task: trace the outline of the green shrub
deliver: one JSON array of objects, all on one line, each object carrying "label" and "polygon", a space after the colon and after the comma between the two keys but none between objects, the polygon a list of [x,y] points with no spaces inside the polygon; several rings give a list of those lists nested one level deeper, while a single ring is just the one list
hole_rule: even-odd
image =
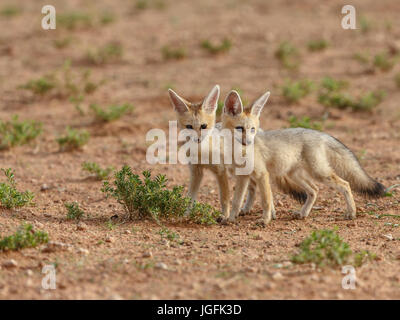
[{"label": "green shrub", "polygon": [[88,142],[90,135],[86,130],[79,130],[68,127],[67,126],[65,135],[61,136],[57,139],[57,141],[62,151],[67,151],[81,148],[84,145]]},{"label": "green shrub", "polygon": [[359,97],[357,101],[352,104],[354,105],[351,106],[354,111],[370,111],[373,109],[382,102],[386,94],[384,91],[372,91],[366,93]]},{"label": "green shrub", "polygon": [[113,105],[109,106],[107,110],[101,108],[95,104],[90,105],[90,109],[95,113],[95,116],[98,121],[105,122],[110,122],[118,119],[122,117],[124,114],[132,112],[133,108],[134,107],[130,104],[125,103],[127,104],[119,105]]},{"label": "green shrub", "polygon": [[307,46],[309,50],[310,51],[321,51],[327,48],[329,45],[328,41],[323,39],[319,39],[317,40],[312,40],[308,42]]},{"label": "green shrub", "polygon": [[282,89],[282,93],[286,100],[290,103],[298,102],[300,99],[306,96],[311,92],[314,87],[314,83],[312,81],[305,79],[306,80],[297,81],[293,81],[287,80],[283,86]]},{"label": "green shrub", "polygon": [[104,180],[108,178],[110,174],[114,169],[113,167],[101,168],[98,163],[92,162],[85,162],[82,164],[82,168],[85,172],[86,171],[95,176],[97,180]]},{"label": "green shrub", "polygon": [[113,43],[106,44],[106,45],[95,50],[91,50],[88,52],[86,57],[88,62],[95,65],[100,65],[108,63],[117,61],[121,59],[123,55],[123,48],[121,44],[116,42],[111,42]]},{"label": "green shrub", "polygon": [[172,59],[176,60],[180,60],[185,58],[186,56],[186,50],[183,48],[182,47],[172,48],[169,46],[163,46],[161,50],[163,57],[166,60],[172,60]]},{"label": "green shrub", "polygon": [[79,206],[78,202],[71,202],[69,203],[65,203],[64,206],[66,207],[67,211],[67,219],[72,220],[79,220],[83,217],[84,213],[84,211],[83,210],[79,208]]},{"label": "green shrub", "polygon": [[5,122],[2,120],[0,120],[0,150],[8,149],[14,146],[18,145],[22,145],[28,143],[42,133],[42,123],[36,121],[30,120],[19,121],[17,115],[14,115],[10,121]]},{"label": "green shrub", "polygon": [[[183,186],[176,186],[171,190],[166,188],[167,178],[163,175],[157,175],[152,180],[150,171],[143,171],[143,180],[137,175],[133,173],[129,166],[124,166],[121,170],[115,173],[113,184],[105,180],[102,190],[107,196],[115,198],[124,208],[129,218],[139,218],[152,217],[157,221],[161,218],[178,218],[183,217],[190,204],[191,200],[182,195],[183,190]],[[220,216],[220,213],[210,206],[196,203],[190,211],[190,218],[197,223],[210,224],[216,223],[216,219]]]},{"label": "green shrub", "polygon": [[296,69],[299,65],[300,61],[300,57],[298,49],[291,44],[290,42],[285,41],[280,44],[278,48],[275,52],[275,57],[280,60],[282,64],[285,68],[292,69]]},{"label": "green shrub", "polygon": [[201,42],[201,47],[208,51],[209,53],[213,54],[217,54],[229,51],[230,50],[232,46],[232,42],[229,39],[225,38],[220,44],[214,44],[209,41],[210,40],[205,40]]},{"label": "green shrub", "polygon": [[14,171],[10,168],[6,169],[0,169],[5,175],[7,179],[7,182],[0,182],[0,203],[2,207],[9,209],[19,207],[21,207],[32,204],[34,196],[33,192],[27,191],[21,192],[16,189],[16,184],[14,175]]},{"label": "green shrub", "polygon": [[346,264],[352,254],[352,252],[348,244],[333,230],[318,230],[312,232],[310,236],[305,239],[300,245],[300,249],[298,253],[291,258],[292,262],[297,263],[314,263],[320,266],[333,266]]},{"label": "green shrub", "polygon": [[396,62],[394,58],[389,57],[388,53],[385,52],[375,55],[373,62],[374,67],[378,68],[379,69],[384,72],[389,71],[394,68],[395,62]]},{"label": "green shrub", "polygon": [[310,118],[308,116],[304,116],[300,119],[299,119],[295,116],[290,116],[289,119],[290,127],[293,128],[299,128],[297,127],[310,129],[317,130],[322,130],[322,126],[323,127],[321,122],[312,122]]},{"label": "green shrub", "polygon": [[28,90],[35,94],[42,96],[44,95],[56,87],[57,84],[54,78],[55,77],[51,75],[47,75],[36,79],[34,79],[27,82],[27,83],[20,86],[17,88]]},{"label": "green shrub", "polygon": [[336,80],[330,77],[324,77],[321,82],[321,87],[329,92],[338,91],[348,87],[348,82],[343,80]]},{"label": "green shrub", "polygon": [[49,240],[48,233],[41,231],[34,231],[33,226],[29,224],[24,224],[19,227],[17,231],[13,235],[5,237],[0,240],[0,250],[2,251],[15,250],[19,250],[23,248],[30,248],[35,247],[41,244],[47,243]]}]

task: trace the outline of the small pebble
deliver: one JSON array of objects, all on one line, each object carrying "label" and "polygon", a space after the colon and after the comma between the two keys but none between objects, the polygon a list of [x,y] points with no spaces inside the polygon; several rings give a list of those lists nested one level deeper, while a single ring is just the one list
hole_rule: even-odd
[{"label": "small pebble", "polygon": [[5,260],[7,261],[3,262],[2,266],[5,268],[14,268],[18,266],[18,263],[13,259],[9,259],[11,260]]}]

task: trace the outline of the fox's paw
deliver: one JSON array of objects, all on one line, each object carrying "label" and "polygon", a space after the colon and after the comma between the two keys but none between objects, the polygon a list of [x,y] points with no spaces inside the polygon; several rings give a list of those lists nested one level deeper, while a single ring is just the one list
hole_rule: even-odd
[{"label": "fox's paw", "polygon": [[354,212],[347,212],[346,214],[345,212],[344,218],[347,220],[352,220],[356,218],[356,213]]},{"label": "fox's paw", "polygon": [[259,227],[265,228],[268,224],[270,221],[266,219],[261,218],[257,220],[256,219],[255,225]]},{"label": "fox's paw", "polygon": [[245,207],[241,209],[239,213],[239,216],[242,216],[250,214],[251,210],[247,208],[245,208]]},{"label": "fox's paw", "polygon": [[276,220],[276,211],[274,208],[271,212],[272,219],[275,220]]},{"label": "fox's paw", "polygon": [[296,219],[301,220],[305,219],[305,216],[299,211],[297,211],[293,213],[293,218]]}]

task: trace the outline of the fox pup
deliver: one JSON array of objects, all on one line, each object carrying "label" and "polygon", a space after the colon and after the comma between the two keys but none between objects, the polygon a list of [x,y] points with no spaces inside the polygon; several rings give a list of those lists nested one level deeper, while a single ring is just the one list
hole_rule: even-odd
[{"label": "fox pup", "polygon": [[[225,99],[222,127],[241,133],[242,144],[247,145],[254,143],[254,170],[250,176],[256,180],[261,193],[263,210],[262,223],[266,224],[271,220],[272,202],[272,194],[270,186],[270,175],[282,191],[289,194],[304,204],[296,217],[302,219],[308,216],[316,200],[318,189],[316,182],[327,184],[343,194],[347,204],[347,211],[344,218],[351,219],[356,218],[356,208],[351,189],[365,196],[372,197],[382,197],[385,193],[385,187],[370,177],[363,169],[354,154],[342,143],[330,135],[314,130],[299,128],[294,128],[260,132],[256,136],[253,131],[258,129],[260,113],[269,97],[269,92],[265,93],[248,108],[244,109],[239,94],[235,91],[231,91]],[[244,193],[249,180],[249,176],[237,176],[237,182],[231,210],[229,220],[234,221],[237,216],[244,197]]]}]

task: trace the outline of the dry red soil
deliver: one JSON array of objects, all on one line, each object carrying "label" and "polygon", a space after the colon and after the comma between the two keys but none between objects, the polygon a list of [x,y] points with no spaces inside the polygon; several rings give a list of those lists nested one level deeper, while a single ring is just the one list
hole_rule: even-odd
[{"label": "dry red soil", "polygon": [[[152,221],[110,222],[112,215],[124,215],[121,206],[100,191],[102,183],[87,178],[80,168],[83,161],[95,161],[104,166],[120,167],[127,163],[137,174],[146,168],[169,177],[169,186],[188,184],[188,169],[183,165],[151,165],[146,162],[146,132],[153,128],[168,129],[168,120],[176,119],[165,90],[170,87],[191,101],[199,100],[217,83],[222,87],[222,98],[233,87],[239,87],[250,101],[268,89],[272,91],[271,97],[261,116],[261,127],[266,130],[287,127],[289,115],[304,116],[319,120],[326,112],[314,93],[295,104],[287,104],[279,88],[287,78],[298,79],[308,78],[318,82],[327,75],[350,82],[349,91],[356,95],[370,90],[381,89],[387,92],[386,98],[371,114],[331,109],[323,130],[338,138],[353,150],[368,173],[387,186],[400,182],[400,91],[393,79],[400,65],[388,72],[372,71],[353,58],[355,53],[376,54],[388,49],[397,50],[400,38],[400,1],[353,1],[358,17],[365,16],[371,21],[371,30],[366,33],[356,30],[342,30],[341,23],[343,1],[243,1],[233,0],[211,1],[149,1],[149,8],[136,9],[135,1],[51,1],[59,14],[71,11],[86,12],[96,21],[93,26],[68,30],[61,25],[55,30],[41,30],[41,6],[37,1],[1,1],[0,9],[8,4],[21,7],[23,12],[13,17],[0,16],[0,118],[7,121],[15,113],[22,119],[33,119],[43,122],[44,133],[30,144],[0,152],[0,168],[14,168],[19,189],[35,192],[35,206],[12,210],[0,209],[0,233],[2,237],[13,233],[21,223],[27,222],[48,233],[51,240],[70,245],[51,252],[36,248],[0,253],[0,299],[347,299],[400,299],[400,245],[399,211],[400,192],[394,189],[392,197],[370,200],[356,196],[358,215],[355,221],[344,221],[344,198],[329,188],[321,187],[316,206],[306,220],[292,220],[292,212],[299,209],[298,203],[273,189],[278,217],[265,228],[256,227],[255,222],[262,212],[258,199],[251,215],[239,218],[237,224],[205,226],[183,223],[165,225],[184,242],[169,241],[159,236],[160,227]],[[67,58],[72,61],[72,73],[91,68],[93,80],[107,80],[96,92],[86,97],[84,108],[90,103],[105,105],[129,102],[135,105],[135,112],[107,125],[94,124],[91,113],[81,116],[67,98],[50,95],[37,97],[17,86],[59,69]],[[334,228],[355,252],[364,249],[377,254],[377,258],[356,269],[357,281],[355,290],[343,290],[341,267],[320,269],[309,265],[294,265],[289,260],[299,244],[314,229]],[[56,139],[68,125],[91,132],[90,142],[80,151],[60,152]],[[93,66],[88,64],[84,57],[89,49],[103,46],[117,40],[123,47],[123,59]],[[301,63],[297,71],[285,70],[273,54],[282,40],[290,40],[301,52]],[[219,208],[218,191],[214,178],[208,172],[200,189],[200,200]],[[66,220],[65,202],[77,200],[88,215],[83,220],[87,227],[78,231],[76,223]],[[220,41],[225,37],[231,39],[233,46],[229,52],[212,55],[199,46],[202,39]],[[57,290],[42,289],[42,265],[56,264]],[[187,56],[181,60],[164,60],[160,49],[165,45],[185,47]],[[323,37],[331,44],[325,51],[309,53],[306,42]],[[107,10],[115,15],[115,22],[100,26],[98,17]],[[54,47],[54,40],[71,37],[71,44],[62,49]],[[6,268],[3,264],[12,258],[18,263],[15,268]],[[49,189],[40,190],[45,183]],[[167,268],[158,268],[160,262]]]}]

